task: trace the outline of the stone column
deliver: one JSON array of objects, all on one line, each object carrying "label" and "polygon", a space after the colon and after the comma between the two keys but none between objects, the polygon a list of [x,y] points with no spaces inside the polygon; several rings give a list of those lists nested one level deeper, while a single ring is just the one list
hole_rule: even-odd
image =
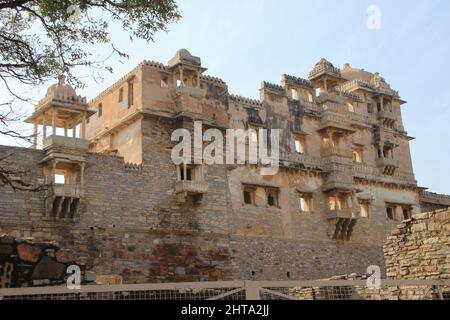
[{"label": "stone column", "polygon": [[43,116],[43,124],[42,122],[43,130],[43,146],[47,135],[47,133],[46,135],[47,129],[47,124],[46,115],[44,111]]},{"label": "stone column", "polygon": [[80,165],[80,184],[82,188],[84,185],[84,176],[85,166],[85,162],[82,162]]},{"label": "stone column", "polygon": [[76,125],[74,123],[73,129],[73,133],[72,131],[73,138],[76,138]]},{"label": "stone column", "polygon": [[187,167],[186,162],[183,162],[183,166],[184,180],[187,181]]},{"label": "stone column", "polygon": [[336,190],[334,194],[335,201],[335,205],[334,210],[338,210],[340,209],[339,206],[340,208],[339,203],[338,193]]},{"label": "stone column", "polygon": [[56,135],[56,122],[57,112],[56,108],[52,108],[52,134],[55,135]]},{"label": "stone column", "polygon": [[197,72],[197,87],[200,88],[200,74],[201,73]]},{"label": "stone column", "polygon": [[51,183],[55,183],[55,174],[57,162],[57,160],[53,160],[52,165],[51,173],[51,177],[50,181]]},{"label": "stone column", "polygon": [[184,67],[180,66],[180,86],[184,86],[184,77],[183,68]]},{"label": "stone column", "polygon": [[38,128],[38,123],[36,123],[38,122],[34,123],[34,132],[32,148],[35,149],[37,149],[37,144]]},{"label": "stone column", "polygon": [[380,158],[384,158],[384,142],[381,141],[379,144],[380,156]]},{"label": "stone column", "polygon": [[81,139],[85,139],[86,129],[86,112],[83,112],[82,120],[81,125],[81,134],[80,132]]}]

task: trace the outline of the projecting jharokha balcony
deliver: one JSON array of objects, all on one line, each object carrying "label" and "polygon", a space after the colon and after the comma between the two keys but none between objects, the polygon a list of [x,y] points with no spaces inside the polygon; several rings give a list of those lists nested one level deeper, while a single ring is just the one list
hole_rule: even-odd
[{"label": "projecting jharokha balcony", "polygon": [[83,190],[81,186],[76,184],[60,184],[54,183],[49,186],[48,193],[46,200],[46,217],[58,220],[61,219],[72,219],[76,217],[79,207],[81,198],[83,194]]},{"label": "projecting jharokha balcony", "polygon": [[175,190],[178,197],[178,201],[182,203],[186,202],[187,196],[193,196],[196,201],[201,199],[203,195],[208,191],[208,183],[205,181],[198,181],[183,180],[179,181],[176,181]]},{"label": "projecting jharokha balcony", "polygon": [[82,188],[80,185],[74,184],[63,184],[53,183],[55,184],[51,184],[49,188],[50,194],[54,196],[67,197],[79,198],[82,196],[83,192]]},{"label": "projecting jharokha balcony", "polygon": [[351,208],[345,208],[343,209],[329,209],[328,212],[328,218],[331,219],[341,218],[346,219],[356,219],[357,217],[357,213]]},{"label": "projecting jharokha balcony", "polygon": [[44,138],[44,149],[53,148],[73,149],[82,152],[88,151],[90,142],[88,140],[77,138],[70,137],[66,136],[52,135]]},{"label": "projecting jharokha balcony", "polygon": [[346,149],[336,146],[326,146],[322,148],[321,153],[322,157],[329,157],[333,156],[345,158],[353,158],[353,154],[352,150]]},{"label": "projecting jharokha balcony", "polygon": [[396,115],[393,112],[385,110],[383,110],[377,113],[377,118],[378,120],[383,122],[383,124],[390,126],[394,125],[397,119]]},{"label": "projecting jharokha balcony", "polygon": [[395,171],[399,166],[399,161],[391,158],[378,158],[376,161],[376,163],[377,167],[381,170],[383,174],[389,175],[393,175]]},{"label": "projecting jharokha balcony", "polygon": [[198,88],[200,87],[184,86],[180,86],[172,89],[172,95],[179,96],[191,96],[197,98],[204,98],[206,94],[206,89]]}]

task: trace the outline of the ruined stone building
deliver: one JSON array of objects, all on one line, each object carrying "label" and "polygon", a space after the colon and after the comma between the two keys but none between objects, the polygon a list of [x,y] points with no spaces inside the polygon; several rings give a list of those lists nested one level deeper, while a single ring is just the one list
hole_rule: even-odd
[{"label": "ruined stone building", "polygon": [[[414,177],[409,145],[412,139],[403,128],[401,109],[405,102],[378,73],[371,73],[345,65],[341,70],[322,58],[305,79],[283,74],[280,84],[261,82],[259,100],[232,95],[223,80],[204,75],[206,69],[199,58],[182,49],[166,64],[144,61],[113,85],[88,102],[61,78],[58,84],[53,85],[26,121],[33,124],[42,137],[30,149],[0,146],[0,154],[7,154],[10,167],[27,173],[19,177],[34,186],[45,186],[38,192],[14,191],[6,185],[0,187],[0,232],[15,236],[57,241],[60,247],[73,250],[79,264],[102,275],[121,275],[125,282],[190,281],[243,279],[314,279],[353,272],[364,273],[369,265],[383,265],[383,243],[394,227],[420,209],[421,205],[450,205],[449,199],[442,196],[441,203],[421,198],[422,191]],[[177,127],[192,130],[194,120],[203,121],[204,128],[281,129],[280,170],[275,176],[260,176],[258,165],[175,165],[171,160],[171,134]]]}]

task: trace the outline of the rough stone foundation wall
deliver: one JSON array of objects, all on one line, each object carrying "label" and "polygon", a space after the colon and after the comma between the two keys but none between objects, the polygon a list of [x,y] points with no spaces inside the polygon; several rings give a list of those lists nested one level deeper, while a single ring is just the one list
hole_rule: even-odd
[{"label": "rough stone foundation wall", "polygon": [[387,277],[395,279],[450,279],[450,209],[434,212],[414,215],[412,219],[406,220],[401,224],[398,227],[388,239],[384,247],[386,270],[387,268]]},{"label": "rough stone foundation wall", "polygon": [[[55,242],[37,242],[30,239],[16,239],[10,236],[0,234],[0,288],[23,287],[35,286],[58,285],[65,283],[67,276],[67,270],[68,266],[77,264],[76,260],[76,255],[70,250],[62,249],[58,248]],[[81,276],[84,284],[87,282],[88,277],[85,269],[80,268],[82,272]]]}]

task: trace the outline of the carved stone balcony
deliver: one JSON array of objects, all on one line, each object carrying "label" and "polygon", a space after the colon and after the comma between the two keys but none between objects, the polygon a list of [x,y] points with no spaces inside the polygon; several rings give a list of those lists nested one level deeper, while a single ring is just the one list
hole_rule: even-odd
[{"label": "carved stone balcony", "polygon": [[347,208],[343,209],[332,209],[334,210],[329,209],[327,213],[328,219],[334,219],[338,218],[349,219],[357,219],[358,217],[358,212],[357,212],[351,208]]},{"label": "carved stone balcony", "polygon": [[206,96],[206,89],[202,89],[197,87],[185,86],[176,87],[171,89],[171,96],[175,103],[176,107],[176,111],[180,113],[199,114],[203,114],[202,104],[198,102]]},{"label": "carved stone balcony", "polygon": [[178,86],[180,87],[175,87],[171,89],[171,95],[176,98],[179,97],[184,96],[188,96],[200,99],[204,98],[206,95],[206,89],[198,88],[200,87],[184,86]]},{"label": "carved stone balcony", "polygon": [[327,129],[335,129],[335,130],[347,133],[353,133],[357,130],[351,127],[351,121],[345,115],[334,112],[329,111],[325,111],[322,116],[319,131],[323,131]]},{"label": "carved stone balcony", "polygon": [[348,212],[344,212],[342,215],[346,217],[339,217],[329,218],[329,226],[328,233],[331,239],[336,240],[350,240],[352,236],[353,230],[357,222],[357,217],[348,216]]},{"label": "carved stone balcony", "polygon": [[81,153],[87,152],[89,148],[90,141],[88,140],[78,138],[68,137],[56,135],[52,135],[47,137],[44,141],[44,150],[51,149],[66,149],[75,150]]},{"label": "carved stone balcony", "polygon": [[377,113],[377,118],[383,125],[388,126],[393,126],[397,120],[397,119],[396,115],[393,112],[384,110]]},{"label": "carved stone balcony", "polygon": [[322,104],[328,102],[333,102],[339,104],[345,104],[346,100],[345,98],[333,92],[323,92],[317,97],[316,98],[316,102],[320,104]]},{"label": "carved stone balcony", "polygon": [[322,147],[321,154],[322,157],[333,157],[350,158],[348,159],[353,158],[353,154],[352,150],[343,148],[342,147],[332,146],[324,146],[326,147]]},{"label": "carved stone balcony", "polygon": [[195,201],[199,201],[208,190],[209,186],[207,182],[203,181],[191,181],[183,180],[181,181],[176,181],[175,188],[176,193],[178,198],[178,202],[182,203],[186,202],[187,196],[193,196]]},{"label": "carved stone balcony", "polygon": [[51,218],[56,220],[65,219],[73,219],[77,214],[82,196],[83,196],[83,190],[81,186],[74,184],[58,184],[54,183],[49,186],[46,199],[46,217]]},{"label": "carved stone balcony", "polygon": [[393,174],[394,176],[395,171],[399,166],[399,161],[394,159],[388,158],[379,158],[377,159],[376,160],[376,164],[382,173],[383,174],[392,176]]},{"label": "carved stone balcony", "polygon": [[355,189],[354,181],[353,176],[352,174],[346,174],[338,172],[330,172],[327,177],[324,185],[323,190],[325,192],[332,190],[340,190],[351,191]]},{"label": "carved stone balcony", "polygon": [[82,187],[76,184],[59,184],[55,183],[51,185],[50,184],[49,190],[51,195],[55,196],[68,197],[81,198],[83,194],[83,190]]}]

